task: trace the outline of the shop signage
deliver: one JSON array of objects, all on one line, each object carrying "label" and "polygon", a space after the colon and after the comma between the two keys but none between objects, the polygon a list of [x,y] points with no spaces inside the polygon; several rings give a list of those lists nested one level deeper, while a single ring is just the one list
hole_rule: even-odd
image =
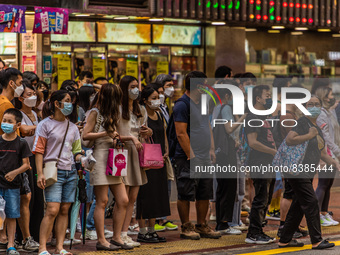
[{"label": "shop signage", "polygon": [[27,33],[22,35],[22,54],[36,54],[36,35],[31,32],[33,31],[28,31]]},{"label": "shop signage", "polygon": [[6,5],[0,4],[0,32],[5,32],[26,33],[26,29],[25,16],[26,7],[24,6]]},{"label": "shop signage", "polygon": [[105,64],[106,60],[104,59],[93,59],[93,75],[95,79],[99,77],[105,77],[106,75]]},{"label": "shop signage", "polygon": [[32,56],[28,57],[29,56],[23,56],[22,63],[22,68],[23,72],[27,71],[34,72],[35,74],[36,70],[36,56]]},{"label": "shop signage", "polygon": [[126,75],[129,75],[134,77],[138,79],[138,62],[134,60],[127,60],[126,63]]},{"label": "shop signage", "polygon": [[59,90],[61,86],[63,82],[63,81],[71,79],[71,59],[69,55],[63,54],[58,54],[53,57],[58,59],[58,69],[57,73],[58,77],[58,88]]},{"label": "shop signage", "polygon": [[165,61],[158,61],[157,64],[157,75],[162,74],[169,74],[169,62]]},{"label": "shop signage", "polygon": [[43,73],[46,74],[52,74],[52,56],[43,56]]},{"label": "shop signage", "polygon": [[34,22],[33,33],[48,34],[67,34],[68,32],[68,22],[69,18],[68,13],[68,9],[59,8],[39,7],[35,7],[35,18]]}]

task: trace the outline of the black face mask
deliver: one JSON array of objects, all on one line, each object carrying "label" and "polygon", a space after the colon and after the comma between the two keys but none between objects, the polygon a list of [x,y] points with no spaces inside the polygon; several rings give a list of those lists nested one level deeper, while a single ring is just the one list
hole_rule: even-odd
[{"label": "black face mask", "polygon": [[47,100],[49,95],[49,91],[47,90],[43,90],[42,92],[44,97],[44,101],[46,101]]},{"label": "black face mask", "polygon": [[334,98],[330,99],[329,104],[330,108],[331,107],[335,104],[336,100],[337,99]]}]

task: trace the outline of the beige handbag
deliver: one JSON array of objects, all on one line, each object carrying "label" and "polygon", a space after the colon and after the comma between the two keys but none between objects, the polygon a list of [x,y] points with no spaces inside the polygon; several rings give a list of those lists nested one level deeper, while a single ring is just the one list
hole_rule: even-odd
[{"label": "beige handbag", "polygon": [[[83,132],[81,135],[81,143],[83,147],[88,148],[92,148],[94,145],[95,140],[84,140],[83,137]],[[100,128],[101,123],[102,125],[102,117],[99,112],[98,110],[97,113],[97,117],[96,124],[94,130],[95,133],[99,133],[98,132]]]},{"label": "beige handbag", "polygon": [[46,181],[46,186],[44,187],[48,187],[52,185],[57,182],[57,165],[59,161],[63,147],[65,142],[66,136],[68,132],[69,126],[69,120],[67,126],[67,127],[60,150],[58,157],[56,161],[51,161],[44,163],[43,168],[43,173],[45,177]]},{"label": "beige handbag", "polygon": [[167,172],[167,179],[173,181],[174,181],[174,173],[172,165],[169,157],[168,156],[165,160],[165,165]]}]

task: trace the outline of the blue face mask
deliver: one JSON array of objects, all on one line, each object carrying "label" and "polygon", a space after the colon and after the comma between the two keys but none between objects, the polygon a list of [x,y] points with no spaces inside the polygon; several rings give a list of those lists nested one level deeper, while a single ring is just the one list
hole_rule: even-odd
[{"label": "blue face mask", "polygon": [[14,132],[14,126],[13,124],[5,123],[1,123],[1,129],[2,129],[4,133],[9,134]]},{"label": "blue face mask", "polygon": [[266,109],[270,109],[271,108],[273,103],[272,98],[268,98],[267,97],[266,102],[264,106]]},{"label": "blue face mask", "polygon": [[93,87],[93,84],[88,84],[86,83],[82,85],[85,87]]},{"label": "blue face mask", "polygon": [[70,115],[73,111],[73,107],[72,103],[64,102],[63,101],[64,107],[65,108],[59,110],[64,114],[62,115],[66,116]]},{"label": "blue face mask", "polygon": [[311,115],[312,118],[316,118],[320,115],[321,111],[321,107],[317,107],[313,106],[315,107],[308,107],[307,109]]},{"label": "blue face mask", "polygon": [[248,90],[249,88],[253,88],[256,86],[252,85],[249,85],[244,87],[245,91],[245,94],[248,94]]}]

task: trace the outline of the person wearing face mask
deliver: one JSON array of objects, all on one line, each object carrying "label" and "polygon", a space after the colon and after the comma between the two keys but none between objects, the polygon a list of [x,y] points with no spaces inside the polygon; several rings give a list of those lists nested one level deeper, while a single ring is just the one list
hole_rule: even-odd
[{"label": "person wearing face mask", "polygon": [[[43,192],[37,188],[37,182],[35,177],[37,173],[35,165],[35,157],[33,154],[29,159],[30,161],[31,169],[22,174],[22,185],[20,191],[20,212],[21,216],[18,220],[20,230],[18,227],[16,241],[18,246],[22,244],[24,250],[31,251],[37,251],[40,245],[34,240],[39,240],[39,227],[44,214],[43,206],[44,208]],[[31,109],[36,106],[37,98],[34,88],[27,79],[23,79],[24,91],[20,97],[15,99],[15,106],[19,109],[23,116],[20,128],[20,132],[29,145],[31,151],[33,147],[35,130],[38,123],[38,115]],[[30,202],[32,205],[30,208]]]},{"label": "person wearing face mask", "polygon": [[[159,217],[170,216],[170,211],[169,198],[167,184],[167,171],[165,167],[159,169],[150,169],[146,171],[148,183],[140,187],[137,200],[137,218],[139,222],[140,231],[137,238],[138,242],[155,243],[167,241],[164,237],[159,237],[155,229],[155,219]],[[146,86],[143,90],[141,94],[140,104],[145,106],[148,116],[148,122],[149,128],[151,128],[153,132],[152,139],[155,144],[161,144],[162,152],[165,161],[168,156],[168,146],[164,124],[163,116],[158,112],[160,105],[160,101],[158,92],[150,86]],[[146,218],[148,221],[148,228],[146,225]],[[156,202],[158,206],[154,206]]]},{"label": "person wearing face mask", "polygon": [[44,102],[48,100],[49,95],[49,91],[48,84],[43,81],[40,81],[37,83],[36,90],[42,92],[43,94],[43,98],[44,96],[43,100]]},{"label": "person wearing face mask", "polygon": [[[81,162],[83,158],[82,152],[80,135],[77,126],[66,118],[72,113],[73,107],[69,93],[63,89],[52,93],[50,100],[44,104],[43,113],[44,118],[38,125],[36,129],[34,144],[32,150],[35,155],[38,178],[37,183],[39,188],[44,189],[45,200],[47,204],[45,215],[40,225],[39,254],[48,254],[46,246],[47,240],[50,236],[55,218],[56,222],[55,232],[56,236],[56,246],[54,254],[71,255],[71,253],[63,249],[63,245],[68,222],[68,214],[71,204],[75,202],[77,182],[78,177],[76,168],[74,166],[74,162]],[[47,187],[46,186],[46,179],[43,170],[43,164],[50,161],[57,161],[57,182]]]},{"label": "person wearing face mask", "polygon": [[286,138],[286,144],[289,146],[295,146],[308,141],[308,144],[305,150],[303,159],[301,164],[306,167],[306,171],[299,171],[298,176],[293,176],[289,173],[284,174],[285,179],[289,178],[289,182],[295,195],[287,215],[278,245],[282,248],[287,247],[302,247],[304,243],[299,243],[292,239],[295,232],[298,228],[303,216],[305,216],[312,245],[312,249],[324,249],[334,247],[334,243],[329,243],[327,239],[324,241],[321,235],[320,212],[318,204],[318,200],[313,188],[313,179],[316,172],[308,171],[306,166],[309,165],[308,169],[314,166],[316,169],[319,165],[320,159],[333,168],[333,172],[337,170],[337,162],[328,155],[325,142],[322,131],[317,124],[317,119],[321,112],[322,102],[319,98],[312,96],[310,100],[304,104],[310,114],[302,117],[297,121],[297,125],[289,132]]},{"label": "person wearing face mask", "polygon": [[128,163],[127,176],[123,178],[129,199],[125,218],[122,230],[122,240],[127,244],[133,246],[139,246],[140,244],[132,240],[127,234],[134,208],[134,204],[136,200],[140,186],[141,186],[147,183],[147,177],[144,169],[140,169],[138,151],[142,150],[143,147],[140,141],[141,139],[150,137],[152,134],[152,130],[147,125],[148,116],[145,107],[141,107],[138,102],[139,92],[137,79],[131,76],[124,76],[121,80],[119,85],[123,92],[123,96],[121,110],[121,116],[117,127],[117,131],[120,135],[121,140],[125,143],[125,147],[128,151]]},{"label": "person wearing face mask", "polygon": [[[0,96],[0,119],[2,118],[5,111],[10,108],[14,108],[13,104],[11,102],[15,97],[19,97],[23,92],[24,88],[22,84],[22,73],[17,69],[13,68],[9,68],[0,72],[0,82],[2,86],[2,92]],[[1,129],[0,131],[0,136],[4,133]],[[17,132],[20,136],[20,132],[18,128]],[[1,234],[0,236],[0,243],[1,241]]]},{"label": "person wearing face mask", "polygon": [[[317,123],[321,130],[327,146],[327,152],[332,158],[336,158],[340,161],[340,128],[339,124],[337,120],[336,113],[334,107],[336,101],[331,88],[327,87],[322,87],[316,90],[316,96],[320,98],[322,102],[321,112],[317,119]],[[331,172],[320,172],[319,176],[318,186],[316,190],[316,194],[319,202],[319,206],[321,213],[320,218],[321,222],[321,226],[331,226],[337,225],[340,223],[334,220],[332,216],[328,213],[328,209],[330,198],[330,191],[334,181],[335,171]]]},{"label": "person wearing face mask", "polygon": [[83,86],[88,86],[93,87],[94,79],[93,74],[89,71],[83,71],[81,72],[80,73],[78,83],[77,89],[82,87]]}]

